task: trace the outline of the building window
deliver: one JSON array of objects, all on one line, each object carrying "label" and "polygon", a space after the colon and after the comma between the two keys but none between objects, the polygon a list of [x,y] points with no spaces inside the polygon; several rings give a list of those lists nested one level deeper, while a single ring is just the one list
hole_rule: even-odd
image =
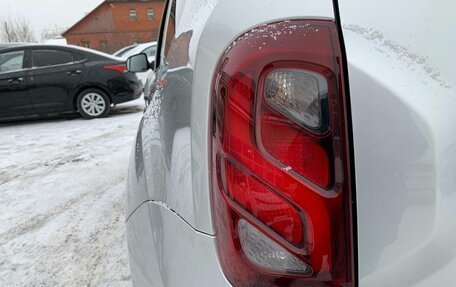
[{"label": "building window", "polygon": [[82,41],[80,45],[81,46],[86,48],[90,48],[90,42],[88,41]]},{"label": "building window", "polygon": [[100,51],[107,52],[108,52],[108,42],[106,41],[100,41]]},{"label": "building window", "polygon": [[129,12],[129,16],[131,21],[136,21],[137,19],[137,14],[136,9],[131,9]]},{"label": "building window", "polygon": [[154,10],[152,8],[148,8],[147,11],[147,19],[150,21],[154,20]]}]

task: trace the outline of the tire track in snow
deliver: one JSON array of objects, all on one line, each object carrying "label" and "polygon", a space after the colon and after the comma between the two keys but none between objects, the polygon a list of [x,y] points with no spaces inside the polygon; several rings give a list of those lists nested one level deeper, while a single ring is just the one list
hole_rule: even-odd
[{"label": "tire track in snow", "polygon": [[[76,150],[80,152],[74,152],[68,155],[67,152],[53,154],[54,156],[50,158],[45,160],[33,161],[26,165],[21,166],[19,172],[17,169],[17,165],[13,165],[5,168],[6,172],[4,171],[0,173],[0,187],[4,184],[16,180],[20,178],[26,178],[38,168],[47,167],[44,172],[49,173],[53,170],[63,165],[71,163],[76,161],[84,154],[86,146],[92,146],[95,142],[99,142],[103,139],[110,138],[115,138],[118,134],[119,136],[124,135],[124,131],[121,129],[115,131],[104,133],[97,136],[72,145],[67,145],[57,148],[67,151],[72,151]],[[19,173],[13,174],[8,176],[8,170],[15,171]]]},{"label": "tire track in snow", "polygon": [[[40,214],[28,221],[22,223],[8,230],[0,235],[0,247],[4,245],[11,240],[41,227],[45,224],[50,220],[70,208],[86,200],[90,197],[99,197],[112,187],[112,185],[100,191],[96,192],[92,190],[81,195],[77,197],[73,198],[62,204],[50,210],[45,214]],[[116,185],[124,181],[125,176],[118,181],[112,184]]]},{"label": "tire track in snow", "polygon": [[[141,114],[137,114],[110,118],[89,122],[57,122],[49,127],[49,123],[19,126],[19,131],[6,129],[11,139],[2,143],[12,147],[0,152],[0,168],[9,167],[0,176],[0,209],[7,207],[7,211],[3,211],[0,239],[0,286],[111,286],[131,286],[129,273],[123,213],[123,192],[128,160]],[[18,134],[22,134],[26,137],[19,139]],[[17,140],[22,146],[14,146]]]}]

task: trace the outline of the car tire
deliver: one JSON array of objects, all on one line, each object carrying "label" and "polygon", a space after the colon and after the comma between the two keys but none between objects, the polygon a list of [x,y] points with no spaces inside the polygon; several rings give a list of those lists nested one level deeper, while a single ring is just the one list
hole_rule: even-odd
[{"label": "car tire", "polygon": [[98,89],[92,88],[82,91],[79,95],[77,101],[77,107],[78,111],[84,118],[89,119],[100,118],[105,117],[109,114],[111,104],[109,99],[107,95],[102,91]]}]

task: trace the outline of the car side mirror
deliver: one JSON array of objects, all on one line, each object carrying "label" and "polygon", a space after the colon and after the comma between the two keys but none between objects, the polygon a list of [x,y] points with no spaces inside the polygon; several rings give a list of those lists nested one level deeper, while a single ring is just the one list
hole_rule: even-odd
[{"label": "car side mirror", "polygon": [[141,54],[134,55],[128,58],[127,61],[127,70],[131,72],[139,73],[141,72],[145,72],[149,69],[153,68],[153,67],[148,61],[147,55],[143,53],[139,53]]}]

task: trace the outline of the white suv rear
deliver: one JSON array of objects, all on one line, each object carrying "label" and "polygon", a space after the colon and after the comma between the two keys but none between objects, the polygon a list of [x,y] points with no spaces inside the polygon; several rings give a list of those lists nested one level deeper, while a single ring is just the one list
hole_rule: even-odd
[{"label": "white suv rear", "polygon": [[363,286],[437,286],[451,284],[456,255],[456,199],[454,191],[456,134],[452,132],[456,117],[454,61],[450,54],[456,49],[456,38],[452,36],[454,2],[405,0],[400,2],[349,0],[168,0],[166,6],[155,63],[156,83],[153,96],[140,125],[129,171],[126,213],[132,279],[135,286]]}]

